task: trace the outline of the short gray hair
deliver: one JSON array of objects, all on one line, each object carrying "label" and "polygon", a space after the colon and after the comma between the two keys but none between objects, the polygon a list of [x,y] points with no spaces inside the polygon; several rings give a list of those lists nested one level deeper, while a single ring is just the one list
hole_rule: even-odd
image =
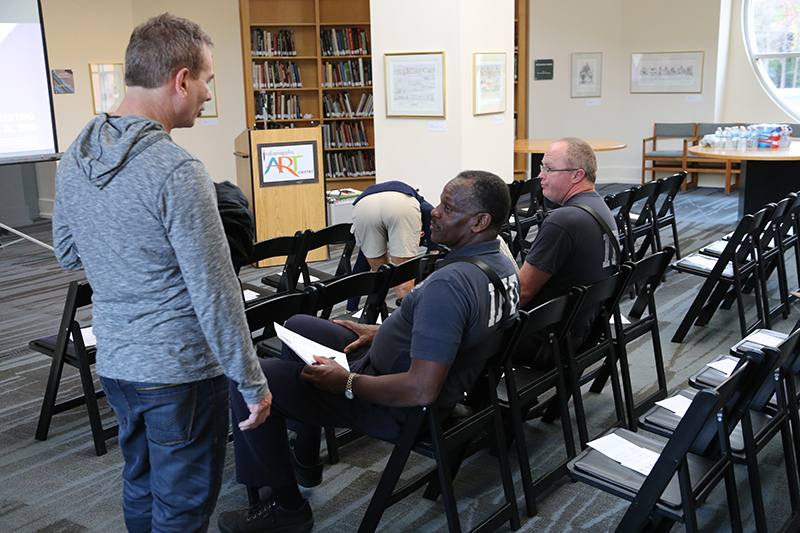
[{"label": "short gray hair", "polygon": [[573,137],[566,137],[555,142],[565,142],[567,146],[565,152],[566,162],[569,167],[579,169],[585,170],[586,179],[592,183],[596,182],[597,163],[595,153],[589,144],[585,141],[581,139]]},{"label": "short gray hair", "polygon": [[188,68],[193,79],[197,79],[205,66],[203,45],[213,46],[212,40],[199,25],[189,20],[168,13],[164,13],[149,19],[134,29],[126,51],[125,62],[125,84],[132,87],[157,88],[166,83],[174,73],[183,68]]}]

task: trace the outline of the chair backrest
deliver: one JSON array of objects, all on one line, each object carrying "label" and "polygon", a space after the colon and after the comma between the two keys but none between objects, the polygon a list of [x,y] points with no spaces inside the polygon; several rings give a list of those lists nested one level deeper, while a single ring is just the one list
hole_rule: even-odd
[{"label": "chair backrest", "polygon": [[762,239],[762,235],[767,227],[776,208],[776,204],[770,203],[753,215],[753,222],[747,232],[749,240],[745,239],[742,244],[736,252],[736,257],[740,264],[744,264],[748,257],[759,245]]},{"label": "chair backrest", "polygon": [[[791,368],[796,361],[798,353],[798,341],[800,338],[800,328],[794,331],[775,348],[765,347],[763,351],[773,351],[777,353],[769,354],[777,360],[774,364],[773,370],[780,368],[784,376],[788,376],[792,373]],[[776,390],[777,383],[773,378],[772,373],[770,373],[760,387],[754,396],[750,406],[753,411],[762,411],[767,406]]]},{"label": "chair backrest", "polygon": [[712,134],[716,132],[717,128],[736,127],[740,126],[740,123],[698,123],[697,128],[697,137],[701,138],[705,135]]},{"label": "chair backrest", "polygon": [[695,123],[655,123],[654,128],[654,136],[659,137],[691,137],[695,136]]},{"label": "chair backrest", "polygon": [[[593,347],[602,339],[610,341],[610,331],[609,322],[622,296],[626,291],[628,280],[632,271],[631,263],[626,263],[621,266],[619,271],[605,280],[586,286],[569,290],[582,290],[584,293],[576,314],[576,320],[584,313],[596,312],[596,316],[591,322],[588,333],[583,339],[581,346],[575,348],[574,353],[578,355],[586,349]],[[575,326],[580,326],[576,322]]]},{"label": "chair backrest", "polygon": [[395,265],[390,283],[390,287],[395,287],[405,282],[413,280],[415,284],[420,282],[433,271],[431,263],[442,256],[438,254],[429,253],[404,262],[399,265]]},{"label": "chair backrest", "polygon": [[375,271],[363,272],[347,276],[325,283],[317,283],[314,287],[318,294],[314,307],[314,313],[322,318],[329,319],[334,306],[351,298],[367,296],[366,304],[360,322],[373,324],[377,322],[381,307],[391,286],[392,276],[395,266],[390,264],[384,264]]},{"label": "chair backrest", "polygon": [[779,229],[780,234],[782,239],[792,238],[798,236],[798,229],[800,229],[800,195],[795,194],[791,203],[787,210],[786,214]]},{"label": "chair backrest", "polygon": [[640,186],[636,186],[614,194],[605,195],[604,200],[615,218],[624,262],[631,256],[631,245],[629,240],[631,229],[630,211],[633,206],[633,200]]},{"label": "chair backrest", "polygon": [[280,294],[262,301],[253,306],[246,309],[245,314],[254,344],[261,341],[275,336],[273,323],[283,324],[289,318],[297,314],[313,314],[317,295],[316,289],[312,288],[306,292],[292,292]]},{"label": "chair backrest", "polygon": [[[627,283],[629,287],[638,287],[639,295],[635,301],[631,310],[625,315],[632,320],[631,327],[636,325],[635,319],[640,319],[646,306],[650,312],[648,318],[655,318],[655,306],[654,294],[669,266],[676,251],[673,247],[667,246],[662,250],[648,257],[631,264],[632,271]],[[645,301],[647,305],[643,305]]]},{"label": "chair backrest", "polygon": [[794,198],[787,196],[777,203],[762,231],[757,237],[755,244],[758,248],[759,254],[764,254],[772,246],[776,251],[779,245],[777,241],[780,237],[785,217],[789,214],[789,209]]},{"label": "chair backrest", "polygon": [[307,230],[304,232],[298,231],[292,236],[280,236],[260,241],[254,244],[253,251],[246,263],[257,263],[269,258],[287,256],[276,288],[278,293],[296,290],[301,273],[301,267],[305,262],[312,231]]},{"label": "chair backrest", "polygon": [[[652,513],[668,485],[679,470],[687,468],[687,454],[696,448],[704,448],[707,437],[704,433],[705,428],[713,428],[711,438],[716,437],[718,427],[717,414],[723,411],[736,394],[738,386],[746,384],[748,380],[757,370],[758,365],[747,361],[736,369],[724,384],[713,390],[706,389],[698,392],[693,399],[690,406],[661,452],[659,458],[642,484],[629,508],[618,525],[615,531],[644,531]],[[693,503],[686,502],[691,497],[681,489],[684,510],[693,508]],[[724,425],[733,426],[729,423]]]},{"label": "chair backrest", "polygon": [[631,218],[631,224],[633,228],[641,228],[648,225],[651,225],[655,217],[656,211],[656,203],[658,199],[662,185],[661,181],[651,181],[637,188],[633,194],[631,212],[639,213],[634,222]]},{"label": "chair backrest", "polygon": [[687,172],[683,171],[668,177],[660,178],[662,185],[660,191],[660,203],[657,208],[657,216],[659,219],[670,213],[674,216],[674,199],[681,190],[682,185],[686,178]]},{"label": "chair backrest", "polygon": [[[324,246],[342,244],[343,246],[342,254],[337,265],[337,268],[333,277],[340,277],[352,274],[351,256],[356,244],[355,237],[351,231],[352,223],[341,223],[336,225],[328,226],[316,231],[312,231],[309,239],[307,251],[310,252]],[[309,286],[313,284],[308,269],[307,263],[303,262],[302,271],[304,286]]]}]

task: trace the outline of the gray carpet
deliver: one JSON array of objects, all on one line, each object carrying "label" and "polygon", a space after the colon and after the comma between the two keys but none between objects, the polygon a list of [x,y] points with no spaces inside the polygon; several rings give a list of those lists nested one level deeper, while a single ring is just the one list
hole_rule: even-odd
[{"label": "gray carpet", "polygon": [[[53,333],[60,319],[67,282],[83,276],[61,270],[51,253],[30,242],[0,247],[0,531],[53,532],[124,531],[121,506],[122,460],[116,440],[109,441],[109,453],[95,457],[85,410],[78,409],[54,417],[48,440],[40,442],[33,438],[50,360],[27,349],[28,340]],[[670,391],[686,386],[687,378],[715,354],[726,352],[739,338],[736,309],[718,311],[707,327],[691,329],[682,345],[669,341],[703,280],[690,275],[671,273],[656,295]],[[315,512],[316,531],[347,532],[356,530],[389,452],[390,445],[363,438],[343,449],[338,465],[326,465],[324,483],[304,492]],[[579,483],[562,480],[539,501],[539,514],[533,518],[522,515],[522,530],[551,531],[613,531],[627,503]],[[676,203],[684,255],[731,230],[737,220],[737,194],[726,196],[719,190],[702,188],[678,195]],[[487,507],[496,505],[502,497],[495,459],[482,452],[466,462],[455,482],[463,528],[476,526]],[[426,501],[418,492],[386,512],[380,526],[383,531],[447,531],[442,503]],[[759,455],[771,531],[789,514],[779,442],[775,441]],[[535,477],[561,458],[562,442],[559,424],[526,423],[529,453]],[[651,344],[648,338],[635,342],[630,354],[636,395],[642,395],[651,390],[654,379]],[[724,489],[717,488],[699,512],[701,531],[729,531]],[[592,436],[614,423],[611,396],[608,386],[602,393],[585,395]],[[234,481],[232,445],[228,455],[222,490],[216,512],[247,506],[245,490]],[[737,466],[736,475],[746,532],[753,529],[746,470]],[[60,397],[75,395],[81,390],[76,371],[66,367]],[[41,221],[22,229],[40,240],[51,242],[49,221]],[[255,282],[270,269],[243,269],[242,280]],[[776,322],[775,329],[788,332],[799,315],[796,311],[789,319]],[[430,464],[426,458],[414,457],[409,466],[410,475]],[[519,507],[524,507],[518,470],[513,462]],[[106,421],[114,418],[104,399],[100,403]],[[606,185],[601,192],[606,193],[625,188],[620,185]],[[790,267],[790,285],[797,287],[796,272]],[[14,239],[0,234],[0,246]],[[211,530],[216,530],[217,513],[212,519]],[[750,317],[755,312],[750,298]]]}]

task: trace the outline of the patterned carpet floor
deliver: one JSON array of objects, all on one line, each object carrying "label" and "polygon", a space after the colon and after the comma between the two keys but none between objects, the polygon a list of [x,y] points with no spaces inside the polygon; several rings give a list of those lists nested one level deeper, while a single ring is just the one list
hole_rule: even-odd
[{"label": "patterned carpet floor", "polygon": [[[53,333],[59,322],[67,283],[83,274],[62,271],[51,253],[27,241],[0,248],[0,531],[48,532],[124,531],[121,503],[123,461],[115,439],[110,440],[107,455],[95,457],[85,411],[79,409],[55,416],[46,442],[33,439],[50,359],[27,349],[28,340]],[[670,391],[685,387],[689,376],[710,358],[729,349],[740,338],[735,309],[718,311],[706,328],[693,327],[681,345],[669,341],[702,282],[701,278],[672,272],[657,292],[660,329]],[[313,489],[303,490],[315,513],[315,532],[355,532],[391,449],[390,445],[363,438],[342,449],[340,463],[325,468],[323,484]],[[628,504],[588,486],[562,479],[539,500],[539,514],[533,518],[522,515],[522,531],[561,532],[612,532]],[[718,189],[699,188],[677,196],[676,206],[684,255],[729,232],[737,221],[737,194],[726,196]],[[498,503],[502,497],[495,459],[484,452],[470,458],[455,480],[462,528],[477,526],[485,509]],[[419,492],[385,512],[380,530],[437,532],[448,530],[442,504],[423,499]],[[770,444],[759,456],[772,531],[789,512],[779,442]],[[559,425],[534,421],[526,423],[530,459],[536,476],[560,460],[563,444]],[[636,396],[646,394],[653,387],[652,348],[649,339],[639,339],[630,350],[632,373]],[[218,512],[247,506],[246,491],[233,480],[233,447],[229,445],[222,490],[210,530],[215,531]],[[702,532],[729,531],[724,489],[719,486],[698,513]],[[592,436],[611,426],[614,418],[609,387],[601,393],[585,395]],[[737,466],[736,475],[746,532],[753,529],[746,470]],[[77,372],[67,366],[61,388],[62,399],[80,391]],[[49,220],[20,229],[45,242],[52,242]],[[242,281],[254,281],[272,270],[247,267],[241,272]],[[409,476],[430,465],[428,458],[414,457],[407,472]],[[518,504],[524,506],[516,456],[512,453]],[[791,318],[776,323],[774,328],[788,333],[798,316],[796,306]],[[112,421],[114,416],[104,399],[100,401],[103,420]],[[603,185],[603,194],[625,188],[621,185]],[[790,285],[797,286],[796,272],[790,267]],[[0,246],[14,239],[0,234]]]}]

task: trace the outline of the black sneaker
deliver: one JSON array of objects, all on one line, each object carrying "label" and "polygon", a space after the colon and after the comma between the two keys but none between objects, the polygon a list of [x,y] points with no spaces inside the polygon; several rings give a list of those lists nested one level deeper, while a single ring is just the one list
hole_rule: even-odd
[{"label": "black sneaker", "polygon": [[320,460],[315,464],[309,466],[301,463],[296,456],[294,446],[294,440],[290,440],[290,453],[296,480],[299,485],[305,488],[315,487],[321,483],[323,474],[323,462]]},{"label": "black sneaker", "polygon": [[265,502],[249,510],[231,511],[220,513],[218,521],[218,527],[222,533],[306,533],[311,531],[314,523],[312,512],[308,501],[304,500],[303,505],[295,511],[288,511],[272,501]]}]

